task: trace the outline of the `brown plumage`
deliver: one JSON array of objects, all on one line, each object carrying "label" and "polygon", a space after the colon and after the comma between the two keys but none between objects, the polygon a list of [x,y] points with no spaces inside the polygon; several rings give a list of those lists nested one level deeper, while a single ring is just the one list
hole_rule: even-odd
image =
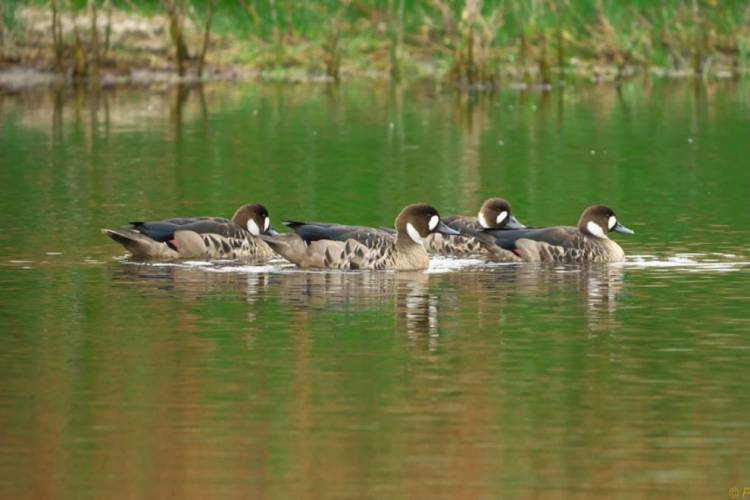
[{"label": "brown plumage", "polygon": [[247,204],[237,209],[231,220],[218,217],[197,217],[175,218],[158,221],[140,222],[131,222],[128,227],[120,229],[102,229],[103,233],[122,245],[137,259],[163,260],[192,259],[219,259],[240,260],[250,263],[263,263],[273,258],[274,253],[258,236],[262,234],[278,234],[272,229],[268,212],[261,204],[251,205]]},{"label": "brown plumage", "polygon": [[431,206],[424,204],[414,204],[404,208],[395,221],[396,234],[373,228],[325,223],[284,222],[296,233],[273,237],[263,236],[264,240],[280,255],[300,267],[309,268],[392,270],[415,270],[424,269],[429,266],[429,257],[423,245],[424,238],[436,232],[447,234],[458,234],[458,232],[448,227],[440,220],[438,212]]},{"label": "brown plumage", "polygon": [[444,219],[445,223],[450,227],[459,231],[461,235],[448,236],[440,234],[430,235],[425,241],[425,247],[430,255],[438,255],[458,257],[476,256],[492,262],[514,262],[522,260],[513,253],[497,246],[492,238],[482,237],[481,232],[485,229],[495,229],[500,230],[526,228],[513,216],[511,204],[502,198],[491,198],[486,200],[480,208],[477,217],[461,216],[451,216]]},{"label": "brown plumage", "polygon": [[586,209],[580,217],[577,227],[560,226],[536,229],[528,229],[505,231],[486,230],[482,233],[493,237],[497,246],[512,251],[525,261],[563,263],[597,262],[602,263],[624,261],[624,250],[607,236],[609,232],[619,232],[625,234],[635,234],[631,230],[620,224],[613,210],[603,205],[594,205]]}]

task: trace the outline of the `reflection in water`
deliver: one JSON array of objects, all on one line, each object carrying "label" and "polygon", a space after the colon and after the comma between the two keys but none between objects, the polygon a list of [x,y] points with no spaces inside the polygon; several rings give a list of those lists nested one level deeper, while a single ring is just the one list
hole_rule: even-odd
[{"label": "reflection in water", "polygon": [[[402,331],[411,337],[433,338],[437,336],[439,300],[438,295],[429,293],[430,278],[436,276],[421,272],[326,272],[310,271],[256,272],[250,267],[251,272],[226,272],[220,267],[171,264],[163,265],[123,264],[113,275],[116,284],[164,291],[172,294],[176,293],[189,300],[200,300],[217,292],[230,291],[236,294],[248,305],[260,304],[269,300],[280,300],[292,315],[307,315],[312,311],[357,311],[394,307],[396,331]],[[248,313],[249,322],[255,320],[251,309]]]},{"label": "reflection in water", "polygon": [[[517,265],[471,268],[445,273],[403,272],[350,272],[304,271],[280,267],[276,270],[259,272],[251,266],[245,267],[249,272],[226,272],[222,265],[160,265],[124,264],[116,276],[121,273],[129,284],[176,293],[191,300],[198,300],[223,290],[235,293],[248,305],[261,304],[269,300],[280,300],[291,314],[306,318],[315,311],[341,311],[339,312],[393,309],[395,330],[411,339],[425,339],[432,350],[438,346],[440,317],[458,314],[473,307],[484,322],[501,324],[506,309],[525,297],[553,296],[560,294],[578,297],[569,304],[579,304],[585,314],[590,332],[611,331],[616,325],[616,309],[624,284],[624,270],[622,266],[600,265],[554,268],[542,266]],[[251,308],[247,318],[253,322],[255,318]]]}]

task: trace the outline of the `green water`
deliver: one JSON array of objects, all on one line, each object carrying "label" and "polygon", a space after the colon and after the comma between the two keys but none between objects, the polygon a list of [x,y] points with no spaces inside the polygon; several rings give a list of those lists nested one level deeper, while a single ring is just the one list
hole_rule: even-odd
[{"label": "green water", "polygon": [[[352,83],[341,86],[236,86],[176,91],[113,90],[94,95],[53,92],[0,96],[0,498],[412,498],[663,497],[727,498],[729,489],[750,487],[750,200],[750,92],[740,84],[703,86],[635,83],[622,88],[588,87],[553,93],[462,94],[432,87],[399,89]],[[277,262],[257,268],[228,264],[139,265],[120,259],[125,252],[98,231],[133,220],[183,215],[230,215],[240,203],[264,202],[278,227],[281,217],[389,226],[404,204],[426,200],[445,214],[475,213],[486,196],[508,197],[518,218],[529,225],[574,224],[583,207],[600,201],[613,207],[635,237],[616,237],[629,257],[624,265],[548,268],[439,259],[427,273],[301,272]]]}]

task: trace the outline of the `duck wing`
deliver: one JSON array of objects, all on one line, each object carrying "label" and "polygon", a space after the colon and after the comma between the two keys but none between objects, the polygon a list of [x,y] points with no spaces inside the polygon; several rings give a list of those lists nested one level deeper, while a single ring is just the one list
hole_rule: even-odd
[{"label": "duck wing", "polygon": [[505,230],[487,229],[477,232],[481,236],[488,236],[493,237],[496,245],[507,250],[515,251],[517,247],[516,242],[521,239],[547,243],[548,245],[566,247],[570,245],[577,231],[574,227],[561,226],[535,229],[527,229]]},{"label": "duck wing", "polygon": [[131,229],[143,234],[156,241],[167,242],[174,239],[174,235],[176,231],[190,231],[200,234],[216,234],[230,238],[244,238],[246,232],[241,228],[235,224],[225,219],[219,218],[179,218],[175,219],[168,219],[163,221],[143,222],[130,222]]},{"label": "duck wing", "polygon": [[369,227],[342,225],[338,224],[313,222],[309,223],[293,221],[283,221],[284,224],[289,227],[307,243],[315,241],[324,240],[342,241],[353,240],[369,247],[376,246],[388,242],[392,242],[395,238],[395,234],[391,234],[383,230]]},{"label": "duck wing", "polygon": [[159,222],[171,223],[182,226],[202,221],[210,221],[218,223],[231,223],[232,221],[228,219],[220,217],[213,217],[206,216],[202,217],[180,217],[168,219]]}]

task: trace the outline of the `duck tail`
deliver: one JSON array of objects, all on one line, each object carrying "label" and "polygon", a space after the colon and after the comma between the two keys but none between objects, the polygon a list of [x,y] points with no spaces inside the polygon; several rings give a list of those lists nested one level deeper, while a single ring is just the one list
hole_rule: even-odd
[{"label": "duck tail", "polygon": [[111,239],[120,244],[134,257],[143,259],[152,258],[159,256],[159,250],[156,246],[162,246],[168,248],[163,244],[155,241],[136,231],[125,229],[116,230],[104,228],[100,231]]},{"label": "duck tail", "polygon": [[307,252],[307,247],[305,243],[299,236],[294,233],[288,233],[275,236],[270,236],[262,233],[258,236],[276,253],[293,264],[302,265],[305,260]]}]

